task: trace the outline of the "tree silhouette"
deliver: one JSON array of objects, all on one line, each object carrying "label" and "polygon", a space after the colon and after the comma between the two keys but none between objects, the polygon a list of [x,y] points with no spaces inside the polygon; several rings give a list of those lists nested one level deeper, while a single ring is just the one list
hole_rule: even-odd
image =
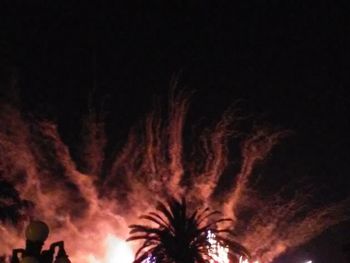
[{"label": "tree silhouette", "polygon": [[249,256],[248,251],[242,246],[236,242],[231,240],[227,237],[231,231],[227,228],[218,229],[218,224],[232,220],[226,218],[212,219],[220,213],[216,211],[212,211],[208,208],[201,210],[197,210],[190,214],[188,212],[188,208],[185,199],[179,200],[172,198],[166,204],[159,202],[156,208],[157,212],[152,212],[139,218],[149,220],[155,226],[143,225],[130,225],[130,236],[127,241],[138,240],[143,240],[143,243],[136,253],[134,263],[140,263],[147,259],[152,262],[173,263],[205,263],[209,262],[212,256],[210,252],[211,245],[208,235],[215,235],[216,243],[229,248],[230,254],[237,254]]}]

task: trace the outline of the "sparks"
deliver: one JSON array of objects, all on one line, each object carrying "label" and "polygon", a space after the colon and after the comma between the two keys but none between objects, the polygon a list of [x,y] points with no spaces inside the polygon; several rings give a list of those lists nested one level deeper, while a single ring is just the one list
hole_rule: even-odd
[{"label": "sparks", "polygon": [[155,258],[151,255],[150,256],[146,258],[146,259],[141,262],[143,263],[155,263],[156,262]]},{"label": "sparks", "polygon": [[240,256],[239,259],[239,263],[261,263],[259,261],[255,261],[251,262],[247,259],[242,256]]},{"label": "sparks", "polygon": [[209,251],[210,258],[210,263],[227,263],[231,262],[229,260],[228,254],[229,256],[229,249],[227,246],[223,246],[218,242],[217,242],[215,234],[210,231],[208,231],[207,237],[210,244]]}]

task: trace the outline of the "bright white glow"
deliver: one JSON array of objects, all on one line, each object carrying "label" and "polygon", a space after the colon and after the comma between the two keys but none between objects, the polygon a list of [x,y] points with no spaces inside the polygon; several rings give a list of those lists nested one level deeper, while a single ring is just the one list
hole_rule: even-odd
[{"label": "bright white glow", "polygon": [[313,261],[309,260],[304,263],[313,263],[311,262]]},{"label": "bright white glow", "polygon": [[231,262],[229,260],[228,254],[229,256],[229,249],[227,246],[225,247],[220,244],[216,241],[216,237],[215,234],[209,231],[208,230],[207,239],[208,237],[208,242],[211,244],[209,249],[209,253],[211,257],[210,262],[211,263],[227,263]]},{"label": "bright white glow", "polygon": [[[239,261],[239,263],[250,263],[248,259],[247,259],[242,256],[240,256]],[[253,261],[255,262],[250,262],[253,263],[261,263],[258,261]]]},{"label": "bright white glow", "polygon": [[106,252],[102,260],[97,259],[95,256],[90,255],[88,258],[88,262],[91,263],[132,263],[134,259],[134,254],[131,248],[126,241],[120,239],[113,235],[110,234],[106,237],[105,242],[105,246]]},{"label": "bright white glow", "polygon": [[115,236],[111,235],[108,235],[106,240],[107,248],[107,252],[105,258],[104,263],[117,263],[115,262],[122,263],[132,263],[134,259],[133,251],[125,241],[120,239]]},{"label": "bright white glow", "polygon": [[239,262],[240,263],[249,263],[248,259],[243,259],[242,255],[241,257],[240,255]]}]

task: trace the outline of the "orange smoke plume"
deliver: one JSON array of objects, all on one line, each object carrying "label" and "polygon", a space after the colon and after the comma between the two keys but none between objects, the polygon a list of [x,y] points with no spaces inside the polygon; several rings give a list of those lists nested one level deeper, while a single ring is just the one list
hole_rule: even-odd
[{"label": "orange smoke plume", "polygon": [[[232,175],[236,182],[229,191],[219,198],[214,193],[219,190],[218,186],[222,175],[226,172],[229,161],[229,150],[228,143],[233,133],[232,125],[234,121],[233,114],[226,113],[212,129],[205,129],[202,135],[190,142],[195,146],[200,145],[201,152],[196,156],[185,154],[184,130],[189,103],[188,95],[175,91],[171,97],[167,121],[162,120],[160,112],[154,112],[147,115],[144,125],[133,127],[124,145],[113,158],[105,155],[108,142],[104,129],[103,119],[93,111],[84,120],[81,153],[79,160],[73,159],[69,147],[63,141],[54,123],[49,121],[37,121],[22,115],[19,109],[4,102],[0,107],[0,179],[10,185],[19,198],[7,198],[0,196],[0,207],[4,206],[10,202],[25,203],[30,205],[17,206],[16,215],[17,222],[3,219],[0,228],[0,255],[10,255],[12,248],[23,247],[23,227],[30,218],[37,218],[48,223],[51,229],[49,242],[60,240],[64,240],[72,262],[101,263],[110,263],[119,251],[118,260],[125,263],[131,262],[130,251],[124,241],[127,237],[128,225],[136,221],[139,215],[148,212],[158,200],[164,200],[170,195],[176,196],[189,195],[194,210],[196,204],[212,205],[224,211],[225,216],[234,218],[236,222],[231,226],[240,230],[237,237],[261,263],[268,263],[291,247],[299,246],[329,227],[345,219],[346,203],[314,209],[308,209],[304,198],[283,199],[278,196],[262,199],[250,211],[251,216],[248,221],[242,216],[241,209],[252,191],[249,183],[256,164],[264,160],[274,146],[285,136],[285,132],[262,129],[254,132],[242,144],[242,165],[237,175]],[[120,252],[124,258],[119,258]]]}]

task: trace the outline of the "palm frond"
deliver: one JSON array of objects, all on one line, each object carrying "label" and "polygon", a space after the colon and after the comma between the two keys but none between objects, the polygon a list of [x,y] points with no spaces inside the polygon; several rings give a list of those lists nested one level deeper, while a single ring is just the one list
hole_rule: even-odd
[{"label": "palm frond", "polygon": [[211,210],[206,208],[189,213],[187,204],[184,198],[180,201],[174,198],[169,198],[167,203],[159,202],[156,207],[157,212],[153,212],[139,217],[152,223],[153,227],[146,225],[134,224],[129,226],[130,230],[130,236],[126,241],[144,240],[136,253],[134,263],[141,263],[152,255],[156,263],[209,263],[211,256],[209,249],[211,245],[208,239],[208,233],[214,233],[218,243],[229,247],[232,253],[249,256],[249,252],[240,244],[226,237],[232,233],[230,229],[226,228],[218,228],[219,225],[225,222],[231,222],[233,219],[225,218],[213,219],[214,216],[220,215],[220,212]]}]

